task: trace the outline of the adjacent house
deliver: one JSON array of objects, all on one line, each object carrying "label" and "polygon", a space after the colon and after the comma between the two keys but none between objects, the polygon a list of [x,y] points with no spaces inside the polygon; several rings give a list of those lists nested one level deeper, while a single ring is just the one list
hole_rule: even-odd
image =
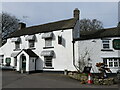
[{"label": "adjacent house", "polygon": [[26,24],[24,23],[20,23],[19,30],[18,30],[11,34],[9,38],[7,39],[7,43],[0,48],[0,63],[4,66],[8,67],[13,68],[17,71],[25,70],[23,71],[28,73],[32,72],[41,71],[63,71],[66,69],[70,71],[72,71],[76,70],[73,64],[73,42],[72,42],[74,38],[79,38],[79,10],[77,9],[75,9],[73,15],[74,13],[74,17],[70,19],[58,21],[40,25],[30,27],[26,27]]},{"label": "adjacent house", "polygon": [[111,68],[109,69],[113,72],[111,73],[116,73],[117,70],[120,69],[120,22],[117,27],[104,29],[96,31],[89,31],[81,32],[81,37],[75,41],[78,42],[79,42],[78,49],[78,54],[80,65],[79,65],[81,69],[83,69],[82,67],[86,65],[87,66],[92,66],[92,68],[91,72],[96,73],[98,73],[99,72],[97,66],[96,68],[96,63],[102,62],[106,64],[107,65],[106,68]]}]

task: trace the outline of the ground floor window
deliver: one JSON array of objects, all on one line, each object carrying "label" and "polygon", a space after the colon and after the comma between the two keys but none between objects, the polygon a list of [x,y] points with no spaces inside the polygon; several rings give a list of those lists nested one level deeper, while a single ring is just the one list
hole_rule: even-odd
[{"label": "ground floor window", "polygon": [[6,66],[10,66],[11,60],[11,58],[6,58]]},{"label": "ground floor window", "polygon": [[45,67],[52,67],[52,57],[46,56],[48,57],[44,57],[45,63]]},{"label": "ground floor window", "polygon": [[108,64],[108,67],[120,67],[120,58],[104,58],[103,61],[107,66]]}]

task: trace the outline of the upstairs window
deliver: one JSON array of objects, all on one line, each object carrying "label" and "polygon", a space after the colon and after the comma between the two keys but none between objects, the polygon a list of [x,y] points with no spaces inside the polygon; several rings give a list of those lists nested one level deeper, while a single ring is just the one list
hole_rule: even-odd
[{"label": "upstairs window", "polygon": [[35,47],[35,35],[28,35],[26,38],[26,39],[29,43],[29,48],[31,48]]},{"label": "upstairs window", "polygon": [[19,50],[20,48],[20,41],[21,41],[20,37],[15,37],[17,38],[12,38],[12,42],[16,43],[15,44],[15,50]]},{"label": "upstairs window", "polygon": [[35,46],[34,43],[35,45],[35,41],[33,40],[29,40],[29,48],[31,48]]},{"label": "upstairs window", "polygon": [[16,50],[20,49],[20,42],[15,42],[15,48]]},{"label": "upstairs window", "polygon": [[109,49],[110,47],[110,43],[108,39],[103,39],[105,40],[102,40],[103,49]]},{"label": "upstairs window", "polygon": [[60,44],[61,46],[62,42],[62,36],[58,36],[58,44]]},{"label": "upstairs window", "polygon": [[53,36],[53,32],[49,32],[47,33],[43,33],[42,35],[42,39],[46,40],[45,41],[45,47],[43,47],[44,49],[47,48],[55,48],[53,47],[52,46],[52,42]]},{"label": "upstairs window", "polygon": [[48,39],[50,38],[46,39],[45,40],[45,47],[51,47],[52,45],[52,39]]}]

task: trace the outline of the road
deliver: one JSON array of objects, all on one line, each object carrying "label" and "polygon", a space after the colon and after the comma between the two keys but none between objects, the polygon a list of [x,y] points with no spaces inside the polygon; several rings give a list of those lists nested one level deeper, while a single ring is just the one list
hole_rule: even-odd
[{"label": "road", "polygon": [[62,74],[50,73],[43,73],[27,74],[22,74],[15,71],[3,71],[2,74],[2,87],[5,88],[118,88],[118,85],[117,84],[115,85],[106,86],[102,85],[92,85],[80,84],[80,82],[76,80],[69,78],[69,77]]}]

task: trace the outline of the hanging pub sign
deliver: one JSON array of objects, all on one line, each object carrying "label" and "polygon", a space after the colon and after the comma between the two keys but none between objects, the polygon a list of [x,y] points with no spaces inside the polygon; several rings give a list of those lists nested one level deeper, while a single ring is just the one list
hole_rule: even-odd
[{"label": "hanging pub sign", "polygon": [[113,42],[113,48],[116,50],[120,50],[120,39],[114,39]]}]

